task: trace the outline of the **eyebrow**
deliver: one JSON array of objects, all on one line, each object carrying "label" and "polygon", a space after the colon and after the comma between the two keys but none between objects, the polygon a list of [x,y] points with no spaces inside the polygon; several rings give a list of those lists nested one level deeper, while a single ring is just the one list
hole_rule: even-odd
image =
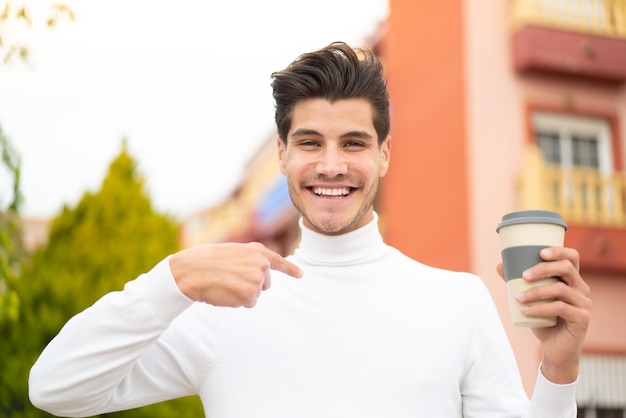
[{"label": "eyebrow", "polygon": [[[340,138],[344,139],[348,138],[373,139],[372,135],[364,131],[350,131],[341,135]],[[300,128],[293,132],[292,137],[305,136],[324,136],[317,131],[312,129]]]},{"label": "eyebrow", "polygon": [[364,131],[351,131],[341,135],[340,138],[344,139],[345,138],[358,138],[366,140],[373,139],[372,135]]},{"label": "eyebrow", "polygon": [[322,136],[322,134],[315,130],[311,129],[300,128],[293,132],[291,136],[293,137],[304,136]]}]

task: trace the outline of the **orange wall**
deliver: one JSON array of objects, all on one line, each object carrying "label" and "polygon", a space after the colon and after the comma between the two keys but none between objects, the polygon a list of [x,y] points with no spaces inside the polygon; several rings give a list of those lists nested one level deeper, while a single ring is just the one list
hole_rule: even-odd
[{"label": "orange wall", "polygon": [[591,289],[593,304],[592,318],[586,339],[584,348],[585,352],[626,355],[626,310],[624,303],[626,292],[626,281],[624,275],[607,276],[587,274],[585,278]]},{"label": "orange wall", "polygon": [[388,37],[384,46],[384,58],[387,69],[392,109],[392,138],[391,169],[383,182],[380,202],[387,241],[407,254],[425,263],[456,270],[470,270],[468,201],[463,66],[463,25],[462,4],[461,0],[448,0],[438,2],[391,0]]}]

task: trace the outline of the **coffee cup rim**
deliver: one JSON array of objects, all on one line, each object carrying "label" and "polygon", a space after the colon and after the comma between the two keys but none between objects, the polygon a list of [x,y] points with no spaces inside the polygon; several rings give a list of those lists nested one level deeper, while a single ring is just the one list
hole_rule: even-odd
[{"label": "coffee cup rim", "polygon": [[553,211],[543,210],[522,210],[508,213],[503,216],[501,223],[497,226],[496,231],[497,233],[503,227],[517,224],[534,223],[540,223],[553,224],[561,226],[566,230],[569,228],[559,213]]}]

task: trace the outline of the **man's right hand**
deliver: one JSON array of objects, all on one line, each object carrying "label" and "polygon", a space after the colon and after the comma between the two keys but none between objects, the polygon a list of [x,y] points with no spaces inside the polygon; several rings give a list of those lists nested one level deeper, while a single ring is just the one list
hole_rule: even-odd
[{"label": "man's right hand", "polygon": [[181,291],[192,300],[205,302],[215,306],[238,307],[251,307],[255,306],[261,292],[268,289],[271,284],[270,269],[277,270],[296,278],[303,277],[301,269],[278,254],[259,243],[225,243],[223,244],[209,244],[185,249],[171,256],[169,260],[171,272]]}]

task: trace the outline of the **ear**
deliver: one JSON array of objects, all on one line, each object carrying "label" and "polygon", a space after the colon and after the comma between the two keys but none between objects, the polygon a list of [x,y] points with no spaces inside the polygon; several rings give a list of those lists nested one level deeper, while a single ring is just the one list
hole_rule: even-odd
[{"label": "ear", "polygon": [[383,142],[380,146],[381,160],[380,162],[379,177],[384,177],[389,169],[391,149],[391,136],[389,135]]},{"label": "ear", "polygon": [[276,136],[277,147],[278,155],[278,159],[280,170],[283,175],[286,175],[286,164],[285,160],[286,146],[279,136]]}]

